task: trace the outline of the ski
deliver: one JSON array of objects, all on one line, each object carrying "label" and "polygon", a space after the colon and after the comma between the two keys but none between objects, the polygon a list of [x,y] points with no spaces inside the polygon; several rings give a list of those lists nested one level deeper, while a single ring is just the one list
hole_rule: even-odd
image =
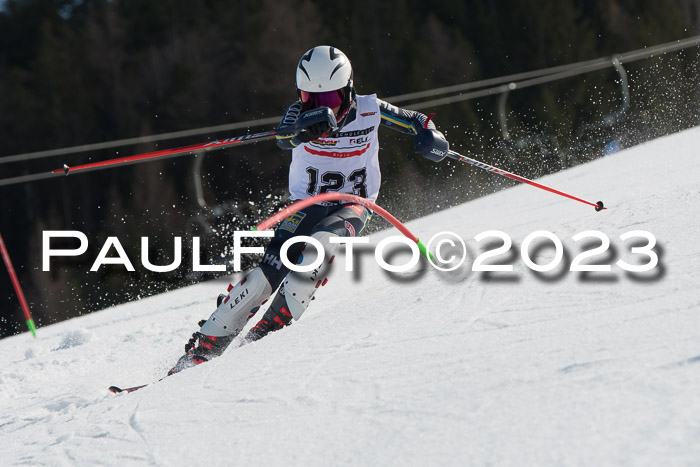
[{"label": "ski", "polygon": [[133,392],[137,390],[153,384],[161,381],[166,378],[169,374],[165,376],[152,383],[148,383],[143,385],[136,386],[128,388],[122,388],[115,386],[111,386],[107,389],[111,392],[116,394],[124,392],[127,393]]},{"label": "ski", "polygon": [[[174,368],[169,371],[166,375],[154,382],[128,388],[121,388],[117,386],[111,386],[107,389],[111,392],[115,394],[124,393],[130,393],[145,387],[161,381],[167,377],[177,373],[191,367],[189,366],[187,367],[183,367],[174,372]],[[238,348],[248,343],[246,341],[242,341],[234,348]],[[200,363],[207,362],[205,361]]]},{"label": "ski", "polygon": [[110,392],[115,393],[115,394],[124,392],[129,393],[145,387],[149,385],[148,384],[144,384],[144,385],[137,386],[129,388],[126,388],[122,389],[116,386],[111,386],[108,388]]},{"label": "ski", "polygon": [[161,381],[167,377],[180,371],[186,368],[183,368],[175,372],[172,370],[167,374],[161,378],[154,382],[128,388],[121,388],[117,386],[111,386],[107,389],[111,392],[116,394],[123,393],[130,393],[150,385]]},{"label": "ski", "polygon": [[161,378],[154,382],[128,388],[121,388],[117,386],[111,386],[107,389],[111,392],[116,394],[123,393],[130,393],[150,385],[161,381],[167,377],[179,372],[187,368],[183,368],[175,372],[173,370]]}]

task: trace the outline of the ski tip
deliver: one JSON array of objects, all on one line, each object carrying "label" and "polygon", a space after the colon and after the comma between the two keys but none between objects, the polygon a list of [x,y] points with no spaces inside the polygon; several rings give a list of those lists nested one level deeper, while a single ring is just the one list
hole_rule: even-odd
[{"label": "ski tip", "polygon": [[137,386],[123,389],[116,386],[111,386],[109,387],[109,391],[116,394],[117,393],[130,393],[142,388],[143,388],[149,385],[148,384],[144,384],[144,385]]}]

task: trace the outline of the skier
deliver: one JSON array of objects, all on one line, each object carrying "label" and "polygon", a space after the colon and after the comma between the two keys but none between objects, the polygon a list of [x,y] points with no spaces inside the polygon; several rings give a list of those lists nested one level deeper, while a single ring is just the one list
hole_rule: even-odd
[{"label": "skier", "polygon": [[[347,56],[335,47],[317,46],[306,52],[299,61],[296,70],[296,86],[299,99],[287,109],[277,130],[277,143],[280,148],[293,151],[288,181],[292,201],[327,192],[351,193],[375,202],[378,195],[381,177],[378,159],[378,129],[381,124],[413,136],[415,150],[432,161],[439,162],[447,155],[448,143],[429,118],[418,112],[398,108],[372,95],[356,95],[353,83],[353,70]],[[278,226],[260,264],[234,286],[230,285],[227,294],[220,294],[216,309],[209,319],[199,323],[200,328],[185,346],[186,352],[168,374],[208,361],[221,354],[259,309],[277,291],[266,313],[244,338],[249,341],[255,341],[290,324],[292,318],[298,319],[307,307],[319,285],[324,285],[337,244],[329,241],[335,237],[360,236],[373,214],[366,208],[356,204],[323,203],[314,205],[292,214]],[[309,235],[320,242],[326,253],[323,264],[311,272],[290,272],[280,260],[281,247],[288,239],[300,235]],[[287,252],[289,261],[304,266],[313,263],[314,255],[302,255],[304,243],[295,243]]]}]

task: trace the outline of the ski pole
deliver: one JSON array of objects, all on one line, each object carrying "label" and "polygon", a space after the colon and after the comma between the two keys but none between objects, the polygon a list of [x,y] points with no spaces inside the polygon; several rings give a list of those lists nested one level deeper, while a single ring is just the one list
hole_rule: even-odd
[{"label": "ski pole", "polygon": [[34,337],[36,337],[36,330],[35,325],[23,292],[4,242],[2,235],[0,233],[0,254],[3,259],[12,282],[14,288],[19,300],[22,309],[26,319],[27,326]]},{"label": "ski pole", "polygon": [[45,172],[0,179],[0,186],[11,185],[21,183],[52,178],[63,175],[67,175],[74,172],[83,172],[144,162],[158,158],[164,158],[190,154],[196,151],[216,149],[236,144],[246,144],[273,138],[276,134],[275,130],[259,133],[246,135],[187,146],[178,148],[162,150],[125,157],[117,158],[85,164],[73,166],[69,166],[65,163],[62,168],[54,170],[50,172]]},{"label": "ski pole", "polygon": [[67,174],[77,171],[86,171],[110,167],[117,165],[122,166],[146,161],[158,158],[190,154],[196,151],[216,149],[235,144],[243,144],[265,139],[269,139],[275,136],[276,132],[275,130],[246,135],[187,146],[178,148],[161,150],[125,157],[117,158],[96,162],[73,166],[64,165],[61,169],[52,170],[53,174]]},{"label": "ski pole", "polygon": [[[137,163],[157,158],[162,158],[192,153],[196,151],[216,149],[236,144],[243,144],[270,139],[280,134],[276,129],[263,132],[208,142],[172,149],[168,149],[130,156],[74,166],[64,164],[63,168],[54,170],[50,173],[67,175],[72,172],[94,170],[118,165],[120,166]],[[288,137],[299,132],[311,124],[315,123],[331,121],[335,127],[335,117],[330,109],[323,108],[306,112],[300,115],[293,127],[285,129],[288,133],[282,133],[280,137]]]},{"label": "ski pole", "polygon": [[564,192],[555,189],[518,175],[512,173],[496,167],[462,155],[452,150],[448,150],[448,157],[455,160],[472,165],[490,172],[493,172],[506,177],[517,181],[529,184],[536,187],[571,199],[594,207],[596,211],[600,211],[606,208],[601,200],[595,203],[585,200]]}]

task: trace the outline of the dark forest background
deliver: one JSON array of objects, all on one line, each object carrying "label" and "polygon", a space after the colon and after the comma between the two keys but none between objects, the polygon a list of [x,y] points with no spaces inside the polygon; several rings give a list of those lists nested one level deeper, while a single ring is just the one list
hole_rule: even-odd
[{"label": "dark forest background", "polygon": [[[0,3],[0,156],[190,129],[280,115],[295,98],[295,67],[301,54],[315,45],[330,44],[344,50],[353,64],[357,91],[387,97],[601,57],[697,35],[700,22],[700,0],[412,1],[407,0],[336,2],[319,1],[141,0],[7,0]],[[209,262],[227,262],[230,231],[247,229],[285,203],[289,157],[269,141],[254,145],[61,178],[0,187],[0,228],[39,326],[213,277],[191,272],[191,236],[202,236]],[[697,47],[625,64],[632,97],[623,119],[604,120],[622,106],[619,78],[614,67],[510,93],[506,106],[510,139],[505,139],[498,122],[498,95],[424,110],[438,114],[435,120],[455,149],[528,177],[537,177],[664,134],[697,125],[700,98]],[[479,170],[446,162],[436,165],[413,154],[411,139],[384,129],[380,159],[385,182],[378,203],[404,221],[511,185],[508,181]],[[63,166],[244,134],[243,130],[0,165],[0,178],[51,170]],[[51,272],[41,271],[42,230],[82,230],[90,240],[89,252],[77,259],[54,259]],[[0,269],[0,337],[24,331],[24,320],[4,267]],[[95,273],[88,272],[107,236],[118,236],[138,271],[126,274],[122,267],[108,266]],[[151,274],[140,265],[140,237],[151,237],[151,262],[162,265],[171,261],[174,235],[183,237],[183,264],[172,274]],[[376,219],[374,229],[386,226]]]}]

